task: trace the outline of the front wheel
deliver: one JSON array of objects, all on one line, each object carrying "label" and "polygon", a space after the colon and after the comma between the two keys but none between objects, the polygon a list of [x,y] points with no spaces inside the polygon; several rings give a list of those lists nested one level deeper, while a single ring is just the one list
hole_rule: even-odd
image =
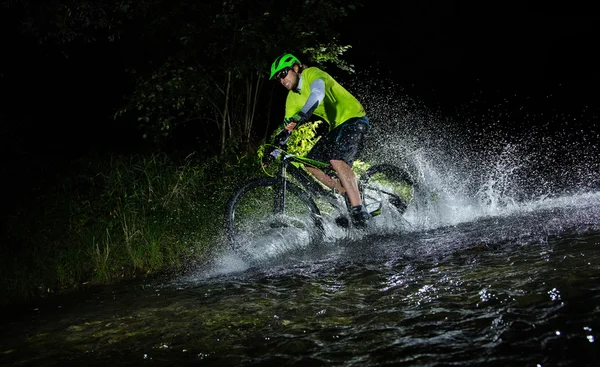
[{"label": "front wheel", "polygon": [[362,196],[363,204],[370,213],[375,216],[380,214],[384,205],[389,204],[401,215],[405,212],[414,199],[416,192],[416,185],[410,174],[399,167],[387,164],[380,164],[369,167],[360,177],[359,185]]},{"label": "front wheel", "polygon": [[233,250],[246,256],[257,258],[271,256],[290,249],[295,249],[313,242],[321,236],[323,228],[319,210],[313,200],[299,187],[286,181],[284,190],[282,186],[282,180],[275,178],[264,178],[249,182],[241,187],[231,196],[226,209],[226,229],[229,242]]}]

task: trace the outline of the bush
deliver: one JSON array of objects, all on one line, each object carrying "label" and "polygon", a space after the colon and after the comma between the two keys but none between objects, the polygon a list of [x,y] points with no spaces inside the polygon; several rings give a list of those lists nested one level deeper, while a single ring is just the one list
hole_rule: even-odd
[{"label": "bush", "polygon": [[226,201],[234,186],[242,179],[259,172],[255,161],[246,157],[200,159],[191,155],[181,161],[176,161],[164,154],[113,156],[102,159],[83,159],[72,163],[66,173],[40,183],[35,195],[25,202],[21,211],[29,214],[11,216],[8,225],[12,230],[7,242],[3,243],[0,286],[6,293],[5,303],[79,288],[88,284],[106,284],[133,277],[153,275],[166,271],[179,271],[207,260],[219,248],[223,234],[223,212]]}]

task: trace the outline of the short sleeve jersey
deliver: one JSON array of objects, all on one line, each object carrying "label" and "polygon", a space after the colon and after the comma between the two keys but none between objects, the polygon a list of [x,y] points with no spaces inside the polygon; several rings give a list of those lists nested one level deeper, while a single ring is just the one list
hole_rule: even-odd
[{"label": "short sleeve jersey", "polygon": [[359,101],[327,73],[316,67],[309,67],[302,71],[302,87],[299,93],[290,91],[287,97],[285,116],[289,118],[300,111],[304,106],[311,92],[311,85],[313,81],[319,78],[324,79],[325,89],[325,95],[323,100],[313,113],[327,121],[331,130],[351,118],[362,117],[366,115],[364,108]]}]

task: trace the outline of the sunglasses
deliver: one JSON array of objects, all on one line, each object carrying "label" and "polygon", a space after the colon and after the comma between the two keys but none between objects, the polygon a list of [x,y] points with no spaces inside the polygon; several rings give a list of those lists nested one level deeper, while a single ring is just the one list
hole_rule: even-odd
[{"label": "sunglasses", "polygon": [[276,79],[278,80],[282,79],[286,77],[288,73],[291,68],[285,68],[275,74]]}]

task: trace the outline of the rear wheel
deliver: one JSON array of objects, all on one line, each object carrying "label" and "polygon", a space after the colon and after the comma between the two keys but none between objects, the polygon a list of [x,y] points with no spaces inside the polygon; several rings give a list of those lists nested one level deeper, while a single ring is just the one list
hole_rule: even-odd
[{"label": "rear wheel", "polygon": [[316,205],[306,192],[290,182],[286,182],[285,198],[282,197],[283,193],[281,180],[274,178],[264,178],[247,183],[238,189],[229,200],[226,211],[226,221],[228,240],[233,250],[254,258],[275,255],[279,252],[300,247],[311,243],[321,237],[323,228],[319,211]]},{"label": "rear wheel", "polygon": [[382,208],[388,204],[396,209],[399,214],[403,214],[412,202],[416,195],[415,183],[410,174],[404,170],[396,166],[385,164],[370,166],[360,177],[359,183],[363,204],[370,213],[375,216],[381,214]]}]

